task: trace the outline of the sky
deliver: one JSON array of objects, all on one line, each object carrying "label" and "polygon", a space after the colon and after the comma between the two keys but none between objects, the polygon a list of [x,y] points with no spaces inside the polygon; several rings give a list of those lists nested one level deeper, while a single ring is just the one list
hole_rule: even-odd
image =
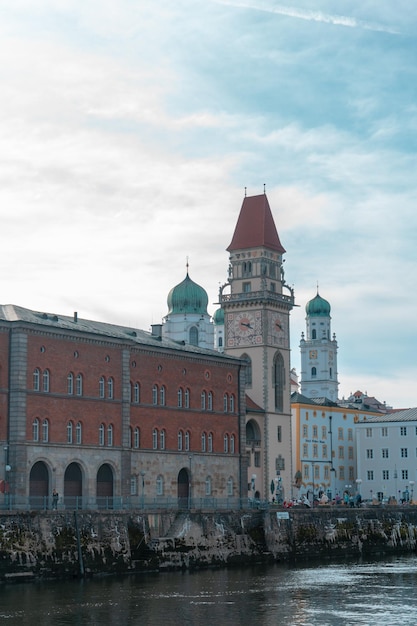
[{"label": "sky", "polygon": [[264,185],[282,244],[285,248],[285,279],[295,289],[296,306],[291,315],[292,366],[300,371],[299,341],[305,326],[305,305],[317,292],[331,303],[332,329],[337,339],[340,398],[359,389],[398,409],[417,405],[417,250],[417,11],[411,1],[284,0],[157,0],[1,0],[0,13],[0,302],[52,313],[71,315],[146,329],[166,316],[168,291],[184,279],[188,257],[190,277],[208,291],[211,314],[217,309],[219,285],[227,280],[229,246],[244,196],[263,193]]}]

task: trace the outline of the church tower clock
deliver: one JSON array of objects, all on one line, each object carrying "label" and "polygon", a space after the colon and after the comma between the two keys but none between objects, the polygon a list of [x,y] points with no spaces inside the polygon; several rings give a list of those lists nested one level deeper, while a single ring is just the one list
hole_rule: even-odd
[{"label": "church tower clock", "polygon": [[292,472],[291,463],[290,347],[289,316],[294,304],[293,290],[285,282],[283,264],[284,249],[280,241],[266,193],[244,198],[231,243],[227,249],[230,255],[229,274],[228,282],[220,288],[220,301],[224,314],[224,348],[228,354],[245,359],[246,365],[246,392],[247,396],[246,447],[248,462],[248,497],[280,500],[290,497]]}]

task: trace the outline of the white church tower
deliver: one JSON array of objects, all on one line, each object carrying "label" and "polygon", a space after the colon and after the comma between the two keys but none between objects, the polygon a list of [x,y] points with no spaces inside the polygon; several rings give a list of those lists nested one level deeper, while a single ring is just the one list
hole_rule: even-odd
[{"label": "white church tower", "polygon": [[331,318],[330,314],[331,308],[329,303],[317,293],[318,294],[306,304],[306,337],[303,332],[300,343],[301,359],[301,394],[309,398],[318,398],[325,397],[336,402],[338,398],[337,343],[335,333],[331,338]]}]

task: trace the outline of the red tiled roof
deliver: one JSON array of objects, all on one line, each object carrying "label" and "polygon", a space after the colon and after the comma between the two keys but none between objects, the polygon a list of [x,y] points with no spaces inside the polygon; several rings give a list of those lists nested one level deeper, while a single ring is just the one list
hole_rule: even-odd
[{"label": "red tiled roof", "polygon": [[246,403],[246,409],[249,411],[264,412],[264,410],[256,403],[246,394],[245,393]]},{"label": "red tiled roof", "polygon": [[266,194],[255,196],[245,197],[241,209],[232,240],[227,250],[230,251],[250,248],[263,247],[285,254],[285,250],[281,244],[276,228]]}]

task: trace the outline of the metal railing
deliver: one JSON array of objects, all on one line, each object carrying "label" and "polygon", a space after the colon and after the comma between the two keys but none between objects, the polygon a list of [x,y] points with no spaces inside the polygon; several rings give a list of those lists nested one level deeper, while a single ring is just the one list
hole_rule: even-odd
[{"label": "metal railing", "polygon": [[0,510],[19,511],[43,511],[106,510],[110,511],[123,510],[185,510],[189,509],[200,510],[229,510],[252,509],[265,509],[270,506],[268,502],[234,497],[220,498],[204,497],[200,498],[146,497],[139,496],[119,497],[101,497],[69,496],[59,497],[57,504],[48,496],[36,496],[26,497],[7,494],[0,499]]}]

